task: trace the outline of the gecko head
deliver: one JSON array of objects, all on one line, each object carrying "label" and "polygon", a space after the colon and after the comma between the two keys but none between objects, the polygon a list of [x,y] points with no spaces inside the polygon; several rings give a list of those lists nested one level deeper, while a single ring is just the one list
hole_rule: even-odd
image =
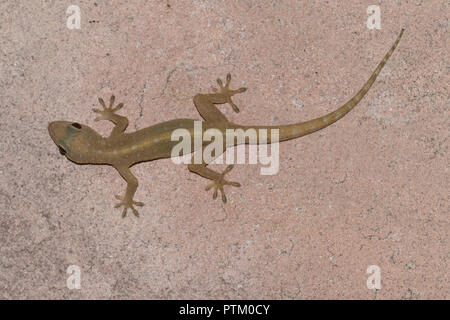
[{"label": "gecko head", "polygon": [[94,154],[93,151],[98,149],[99,143],[103,138],[94,130],[87,126],[75,122],[61,121],[55,121],[48,124],[48,130],[52,139],[59,149],[60,153],[72,161],[79,164],[90,163],[96,163],[95,159],[92,155]]}]

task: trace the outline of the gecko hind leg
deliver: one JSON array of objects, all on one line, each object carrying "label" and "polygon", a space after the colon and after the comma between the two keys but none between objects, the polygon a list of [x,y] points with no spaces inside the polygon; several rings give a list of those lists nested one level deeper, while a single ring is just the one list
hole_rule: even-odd
[{"label": "gecko hind leg", "polygon": [[206,186],[205,190],[207,191],[214,187],[213,199],[217,199],[218,191],[220,191],[223,203],[227,203],[227,198],[225,194],[224,187],[226,185],[237,187],[241,187],[240,183],[226,180],[225,175],[233,169],[234,165],[229,165],[221,174],[206,167],[208,164],[191,164],[187,166],[190,171],[213,181],[210,184]]},{"label": "gecko hind leg", "polygon": [[234,165],[230,165],[221,173],[219,178],[213,181],[213,182],[206,186],[205,190],[207,191],[214,187],[213,198],[214,199],[216,199],[218,194],[218,189],[221,193],[221,195],[223,203],[227,203],[227,199],[224,190],[224,185],[230,185],[236,187],[241,187],[240,183],[231,181],[225,180],[224,176],[233,169]]},{"label": "gecko hind leg", "polygon": [[217,123],[228,123],[228,120],[225,116],[214,104],[223,104],[228,103],[232,107],[235,112],[239,112],[239,109],[236,105],[232,100],[231,97],[236,94],[241,93],[246,91],[247,89],[243,87],[232,91],[229,87],[231,79],[231,76],[228,72],[225,85],[223,83],[221,79],[217,79],[217,81],[219,88],[215,88],[212,90],[216,93],[210,94],[198,94],[194,96],[194,103],[198,111],[203,118],[207,121]]}]

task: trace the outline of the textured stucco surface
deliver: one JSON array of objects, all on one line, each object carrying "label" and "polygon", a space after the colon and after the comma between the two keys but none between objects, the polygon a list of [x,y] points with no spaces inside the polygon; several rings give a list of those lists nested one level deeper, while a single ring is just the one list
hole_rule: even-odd
[{"label": "textured stucco surface", "polygon": [[[449,177],[448,166],[449,80],[448,1],[244,1],[169,1],[170,8],[165,1],[78,1],[74,3],[55,1],[0,1],[0,153],[0,298],[68,299],[93,298],[239,298],[310,299],[314,298],[411,299],[449,298]],[[211,193],[203,191],[208,182],[169,160],[140,164],[132,169],[141,182],[135,198],[145,203],[140,219],[130,215],[122,220],[119,209],[114,209],[114,194],[124,193],[125,183],[112,167],[74,165],[62,157],[46,132],[49,120],[72,120],[92,126],[105,136],[113,126],[95,122],[91,108],[97,105],[97,97],[109,98],[112,93],[126,105],[120,113],[130,118],[130,131],[173,118],[199,118],[191,99],[195,93],[208,91],[217,78],[232,72],[234,87],[245,85],[250,89],[234,99],[242,111],[235,115],[228,106],[220,107],[231,120],[244,124],[280,124],[310,119],[335,109],[359,89],[404,26],[406,30],[401,43],[367,96],[350,114],[326,130],[280,145],[280,172],[273,176],[261,176],[257,165],[237,165],[228,178],[242,182],[242,188],[227,188],[229,204],[213,201]],[[69,3],[81,6],[82,30],[69,30],[66,26],[66,10]],[[366,288],[366,268],[372,264],[381,267],[381,289],[375,292]],[[381,30],[368,30],[366,8],[373,3],[381,6]],[[68,265],[81,267],[81,290],[69,290],[66,286]]]}]

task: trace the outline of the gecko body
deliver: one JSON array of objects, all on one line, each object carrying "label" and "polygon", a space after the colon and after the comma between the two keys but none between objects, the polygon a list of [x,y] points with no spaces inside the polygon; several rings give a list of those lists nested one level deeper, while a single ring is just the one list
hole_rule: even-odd
[{"label": "gecko body", "polygon": [[[109,120],[115,125],[108,137],[103,137],[90,127],[75,122],[63,121],[56,121],[49,123],[48,130],[52,139],[66,158],[78,164],[105,164],[115,167],[128,184],[124,196],[115,196],[120,202],[115,207],[123,206],[122,216],[126,215],[128,208],[138,217],[138,212],[135,206],[143,206],[143,202],[138,202],[133,199],[138,186],[138,179],[130,172],[130,167],[141,162],[171,157],[173,148],[179,141],[172,141],[172,132],[177,129],[185,129],[194,137],[194,119],[177,119],[161,123],[130,133],[125,133],[128,123],[128,119],[115,113],[123,107],[122,103],[115,106],[115,97],[112,96],[108,107],[100,97],[99,99],[102,109],[92,109],[100,115],[94,120]],[[202,126],[203,134],[206,130],[214,128],[225,134],[226,129],[257,129],[265,129],[269,132],[273,129],[279,129],[279,141],[285,141],[303,136],[327,127],[341,118],[351,110],[364,96],[369,90],[378,75],[398,44],[403,33],[403,28],[394,43],[362,88],[346,103],[336,110],[321,117],[308,121],[286,125],[272,126],[245,126],[230,122],[215,105],[228,103],[236,113],[240,111],[231,99],[233,95],[244,92],[247,88],[230,89],[231,74],[227,75],[225,84],[218,78],[219,89],[211,94],[196,94],[192,100],[203,119]],[[188,165],[189,170],[212,181],[205,190],[214,189],[213,196],[214,200],[220,191],[223,202],[227,202],[224,190],[225,185],[240,187],[239,183],[226,180],[225,175],[234,167],[230,165],[221,173],[214,171],[207,167],[209,163],[204,162],[197,164],[193,163]],[[191,150],[186,150],[186,154],[196,151],[205,147],[206,142],[196,147],[196,143],[191,143]],[[223,153],[229,145],[223,145]],[[267,143],[272,141],[269,133]],[[221,155],[215,154],[215,158]]]}]

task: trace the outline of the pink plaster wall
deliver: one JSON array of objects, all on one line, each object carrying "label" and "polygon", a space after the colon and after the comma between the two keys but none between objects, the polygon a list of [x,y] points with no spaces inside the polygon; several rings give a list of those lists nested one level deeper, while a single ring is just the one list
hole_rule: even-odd
[{"label": "pink plaster wall", "polygon": [[[0,298],[71,299],[94,298],[333,299],[414,299],[449,298],[449,179],[448,166],[449,80],[448,1],[235,1],[169,1],[170,8],[165,1],[76,1],[81,9],[81,31],[66,28],[66,1],[0,2],[0,146],[2,157],[0,170]],[[200,118],[191,100],[196,92],[207,92],[217,79],[231,72],[234,86],[247,86],[249,90],[234,99],[242,111],[236,115],[228,106],[220,107],[229,118],[240,124],[280,124],[311,119],[335,109],[359,89],[392,44],[401,28],[406,28],[402,41],[366,97],[352,112],[328,129],[280,145],[280,172],[274,176],[261,176],[257,165],[237,165],[228,177],[240,181],[242,188],[227,188],[229,201],[225,206],[203,190],[209,182],[167,159],[143,164],[132,169],[141,182],[135,198],[145,203],[140,219],[130,215],[122,220],[119,209],[114,209],[114,194],[123,193],[126,184],[112,167],[78,166],[62,158],[46,131],[49,120],[73,120],[93,127],[106,136],[112,125],[95,122],[91,108],[97,106],[97,97],[109,98],[112,92],[125,106],[120,113],[130,118],[130,131],[175,118]],[[368,30],[366,8],[373,3],[381,7],[381,30]],[[366,268],[372,264],[381,267],[381,290],[368,290]],[[81,266],[81,290],[71,290],[66,287],[68,265]]]}]

